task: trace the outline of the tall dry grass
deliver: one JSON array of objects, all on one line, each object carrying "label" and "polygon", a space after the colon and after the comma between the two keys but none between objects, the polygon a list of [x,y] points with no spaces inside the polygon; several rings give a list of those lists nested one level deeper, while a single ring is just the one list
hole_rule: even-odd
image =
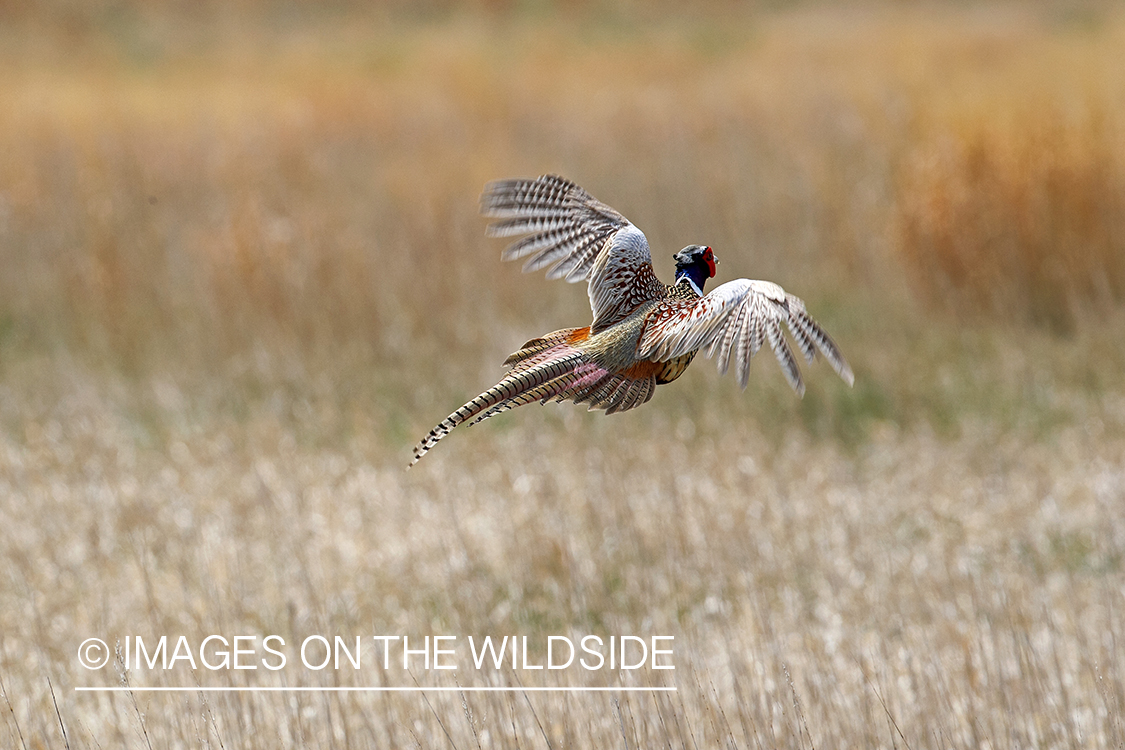
[{"label": "tall dry grass", "polygon": [[[539,16],[475,13],[393,23],[378,12],[257,26],[233,16],[192,21],[141,2],[128,22],[58,24],[53,14],[21,21],[0,51],[0,224],[0,669],[5,740],[13,746],[90,746],[762,746],[1120,746],[1122,737],[1121,564],[1125,406],[1121,310],[1091,279],[1109,278],[1118,221],[1107,186],[1120,179],[1120,81],[1104,73],[1121,60],[1122,19],[1100,10],[1077,26],[1048,7],[708,14],[625,23],[580,10]],[[577,179],[645,229],[665,279],[675,250],[701,240],[717,248],[722,276],[772,278],[806,299],[858,370],[853,391],[817,367],[800,402],[766,360],[745,394],[702,362],[640,411],[608,419],[561,407],[519,412],[451,437],[410,474],[402,473],[414,440],[451,409],[496,380],[503,356],[531,336],[588,319],[584,291],[504,267],[476,212],[476,196],[487,179],[551,171]],[[675,696],[490,696],[83,695],[72,687],[118,676],[81,671],[73,656],[83,637],[215,633],[347,634],[675,634]],[[245,684],[369,684],[409,677],[374,673],[252,675]],[[1075,256],[1041,291],[1009,272],[1014,259],[1046,258],[1053,247]],[[1066,149],[1039,155],[1030,145],[1068,116],[1067,96],[1104,119],[1071,123]],[[136,673],[131,685],[237,681],[234,677]],[[1002,320],[935,314],[926,300],[958,310],[1000,310]],[[563,684],[613,684],[617,676],[565,674]],[[966,286],[942,276],[955,261],[975,268]],[[1059,309],[1069,335],[1054,335],[1042,301]],[[987,256],[996,231],[1009,255]],[[459,672],[461,685],[492,679]]]},{"label": "tall dry grass", "polygon": [[1039,104],[1026,113],[1004,113],[1016,122],[997,122],[997,113],[986,111],[929,136],[905,166],[902,174],[901,248],[916,288],[931,302],[948,309],[984,313],[993,317],[1042,325],[1057,331],[1071,331],[1079,318],[1117,309],[1125,295],[1125,178],[1122,148],[1123,134],[1119,107],[1107,113],[1096,99],[1070,105],[1078,111],[1060,111],[1057,104]]}]

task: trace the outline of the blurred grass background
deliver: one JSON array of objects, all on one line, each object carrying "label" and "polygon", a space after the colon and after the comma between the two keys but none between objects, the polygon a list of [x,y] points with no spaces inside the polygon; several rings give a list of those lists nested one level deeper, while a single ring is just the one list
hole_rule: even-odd
[{"label": "blurred grass background", "polygon": [[[12,741],[59,746],[46,675],[65,691],[85,679],[70,654],[86,634],[271,628],[545,633],[568,628],[671,629],[686,652],[677,703],[536,703],[554,722],[541,735],[531,702],[476,704],[492,723],[485,743],[453,699],[432,715],[413,699],[372,704],[343,697],[306,727],[305,706],[277,701],[192,703],[154,698],[145,711],[61,693],[71,746],[139,744],[138,725],[165,741],[236,746],[442,744],[447,724],[464,745],[611,744],[856,745],[1121,745],[1122,507],[1125,491],[1125,17],[1116,6],[1084,3],[651,6],[625,2],[456,4],[68,2],[0,3],[0,486],[6,587],[1,661]],[[503,358],[529,337],[589,320],[584,289],[521,274],[484,235],[475,200],[486,180],[553,171],[573,178],[647,232],[658,274],[671,279],[671,254],[688,243],[710,243],[722,261],[719,278],[770,278],[804,298],[858,373],[854,390],[816,366],[799,401],[769,360],[758,364],[745,394],[702,361],[642,410],[608,420],[571,408],[529,409],[450,437],[410,475],[401,474],[413,442],[448,412],[497,380]],[[194,729],[177,717],[206,708],[219,718]],[[248,730],[257,720],[290,728],[264,739]]]}]

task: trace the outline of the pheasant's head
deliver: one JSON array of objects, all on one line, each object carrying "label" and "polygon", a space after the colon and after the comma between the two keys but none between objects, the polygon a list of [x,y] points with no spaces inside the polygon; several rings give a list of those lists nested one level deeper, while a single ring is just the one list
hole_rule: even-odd
[{"label": "pheasant's head", "polygon": [[677,282],[686,277],[699,294],[702,294],[702,290],[706,280],[715,276],[717,261],[710,246],[692,245],[681,250],[673,256],[676,263],[676,278]]}]

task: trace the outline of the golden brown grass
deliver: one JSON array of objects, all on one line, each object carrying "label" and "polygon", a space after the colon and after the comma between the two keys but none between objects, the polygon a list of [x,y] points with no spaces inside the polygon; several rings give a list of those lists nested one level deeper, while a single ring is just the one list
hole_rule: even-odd
[{"label": "golden brown grass", "polygon": [[995,318],[1027,321],[1058,330],[1071,330],[1080,316],[1111,311],[1125,298],[1125,171],[1120,106],[1105,112],[1102,96],[1077,94],[1021,104],[1020,111],[999,113],[994,106],[930,133],[906,165],[902,179],[901,248],[916,286],[930,301],[954,310],[983,312]]},{"label": "golden brown grass", "polygon": [[[1125,478],[1125,324],[1120,307],[1121,80],[1124,20],[1107,10],[1076,17],[1048,8],[811,11],[622,23],[580,11],[527,17],[491,12],[393,24],[378,13],[254,27],[235,17],[176,25],[145,3],[134,20],[70,24],[23,18],[1,46],[0,183],[0,705],[5,745],[33,747],[656,747],[1118,747],[1125,741],[1122,621]],[[587,320],[584,290],[503,267],[474,212],[485,180],[555,170],[578,180],[645,229],[666,279],[672,251],[699,240],[716,247],[722,277],[772,278],[804,297],[856,366],[851,391],[818,366],[799,402],[768,360],[744,394],[703,360],[642,410],[608,419],[570,407],[529,408],[452,436],[408,474],[409,446],[439,418],[497,378],[503,357],[530,336]],[[75,685],[116,684],[114,671],[84,672],[74,655],[84,637],[280,633],[291,644],[307,635],[580,634],[675,635],[676,666],[674,695],[430,694],[75,694]],[[412,684],[406,674],[357,673],[130,674],[131,685]],[[415,674],[423,685],[517,684],[515,675]],[[620,676],[519,674],[524,685],[610,685]]]}]

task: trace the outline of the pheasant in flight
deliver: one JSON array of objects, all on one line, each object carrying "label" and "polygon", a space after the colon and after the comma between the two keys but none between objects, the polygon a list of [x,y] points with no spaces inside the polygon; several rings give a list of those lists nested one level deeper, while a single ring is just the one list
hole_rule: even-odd
[{"label": "pheasant in flight", "polygon": [[488,229],[490,236],[530,235],[504,250],[502,260],[527,257],[524,272],[547,269],[547,278],[587,283],[594,321],[587,327],[563,329],[529,341],[504,362],[511,369],[496,385],[469,401],[432,429],[415,447],[411,467],[452,430],[464,422],[472,424],[533,401],[570,400],[610,414],[637,407],[651,399],[656,386],[678,379],[701,348],[716,357],[721,374],[733,363],[741,388],[746,388],[751,357],[768,341],[790,385],[801,396],[805,388],[798,366],[781,328],[785,325],[810,365],[819,351],[842,379],[852,386],[855,376],[834,342],[808,314],[802,301],[772,282],[743,279],[727,282],[703,296],[705,281],[715,276],[717,261],[710,246],[690,245],[675,254],[676,272],[673,285],[661,284],[653,270],[646,236],[617,211],[597,200],[579,186],[559,176],[545,175],[534,180],[518,179],[489,183],[481,198],[481,213],[496,220]]}]

